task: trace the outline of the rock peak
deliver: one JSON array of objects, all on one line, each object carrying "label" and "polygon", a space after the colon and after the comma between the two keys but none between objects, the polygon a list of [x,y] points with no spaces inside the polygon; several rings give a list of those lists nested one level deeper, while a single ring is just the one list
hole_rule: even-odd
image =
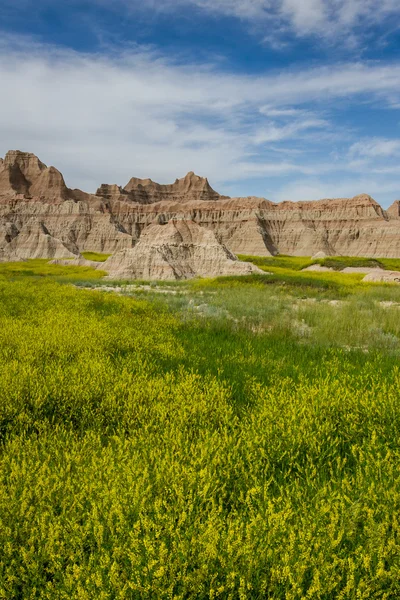
[{"label": "rock peak", "polygon": [[6,153],[4,160],[4,167],[9,168],[18,167],[29,183],[33,182],[35,178],[39,176],[41,172],[46,169],[46,165],[39,160],[39,159],[35,154],[18,150],[11,150]]},{"label": "rock peak", "polygon": [[40,174],[30,188],[29,192],[31,196],[43,198],[49,200],[65,200],[71,196],[62,175],[55,167],[51,166],[42,170]]},{"label": "rock peak", "polygon": [[[25,247],[24,256],[51,256],[53,252],[78,251],[86,250],[111,253],[121,249],[137,247],[140,240],[147,244],[156,260],[163,238],[169,249],[174,247],[173,240],[185,240],[185,248],[190,258],[192,239],[199,253],[203,244],[216,245],[207,232],[211,231],[215,238],[233,253],[267,256],[281,254],[312,256],[321,250],[328,255],[391,257],[400,257],[400,201],[396,201],[388,210],[384,210],[369,194],[360,194],[351,198],[337,198],[313,201],[273,203],[267,200],[254,198],[225,198],[214,191],[207,179],[191,171],[173,183],[159,184],[149,179],[132,178],[125,188],[115,185],[101,185],[96,195],[68,189],[60,172],[54,167],[47,167],[32,153],[12,150],[0,162],[0,252],[7,248],[11,255],[17,254],[17,249]],[[33,230],[31,224],[33,217],[44,226]],[[163,263],[165,268],[171,274],[170,267]],[[183,267],[179,257],[178,266]]]},{"label": "rock peak", "polygon": [[36,155],[31,152],[23,152],[20,150],[9,150],[4,158],[4,166],[11,167],[17,164],[21,169],[28,168],[33,166],[39,170],[37,171],[42,171],[47,167]]},{"label": "rock peak", "polygon": [[392,205],[388,208],[387,212],[390,217],[395,218],[400,218],[400,200],[395,200]]},{"label": "rock peak", "polygon": [[181,178],[175,180],[174,184],[159,184],[149,179],[143,179],[132,177],[128,183],[123,189],[130,194],[133,201],[143,204],[150,204],[162,201],[184,202],[195,201],[211,201],[218,200],[222,197],[212,189],[207,179],[197,175],[192,171]]},{"label": "rock peak", "polygon": [[378,204],[369,194],[365,193],[361,193],[353,197],[352,200],[355,201],[368,202],[374,204]]},{"label": "rock peak", "polygon": [[35,154],[18,150],[10,150],[6,155],[0,166],[0,195],[22,195],[28,197],[42,198],[48,200],[65,200],[71,196],[70,192],[66,186],[62,174],[53,166],[47,167]]}]

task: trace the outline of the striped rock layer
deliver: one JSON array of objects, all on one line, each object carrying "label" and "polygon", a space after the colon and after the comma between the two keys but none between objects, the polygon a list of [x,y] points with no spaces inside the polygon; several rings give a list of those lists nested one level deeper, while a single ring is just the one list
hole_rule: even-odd
[{"label": "striped rock layer", "polygon": [[[317,201],[276,203],[257,197],[231,198],[220,195],[211,188],[208,180],[191,173],[169,185],[161,185],[149,179],[132,178],[125,187],[102,184],[94,195],[68,188],[61,173],[55,167],[48,167],[33,154],[11,150],[0,162],[0,259],[9,260],[37,257],[62,259],[77,256],[83,251],[113,253],[136,246],[147,227],[179,220],[189,221],[212,231],[217,239],[232,253],[265,256],[280,254],[312,256],[320,252],[330,255],[377,257],[400,257],[400,202],[396,200],[387,211],[366,193],[352,198],[326,199]],[[160,236],[162,228],[153,226],[146,235]]]}]

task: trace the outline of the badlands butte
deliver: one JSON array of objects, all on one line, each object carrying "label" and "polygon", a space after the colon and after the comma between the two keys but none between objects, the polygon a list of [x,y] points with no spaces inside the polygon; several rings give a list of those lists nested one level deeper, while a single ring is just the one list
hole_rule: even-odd
[{"label": "badlands butte", "polygon": [[266,256],[281,254],[308,256],[317,254],[391,258],[400,257],[400,201],[395,201],[387,211],[366,193],[352,198],[328,199],[315,201],[275,203],[258,197],[231,198],[219,195],[205,179],[191,172],[169,185],[161,185],[149,179],[132,178],[124,188],[114,184],[102,184],[94,194],[68,188],[61,173],[55,167],[48,167],[33,154],[19,151],[9,151],[0,162],[0,260],[6,261],[41,258],[82,260],[80,253],[86,251],[108,253],[113,255],[103,266],[111,275],[168,279],[198,275],[239,274],[258,270],[252,264],[237,262],[235,254]]}]

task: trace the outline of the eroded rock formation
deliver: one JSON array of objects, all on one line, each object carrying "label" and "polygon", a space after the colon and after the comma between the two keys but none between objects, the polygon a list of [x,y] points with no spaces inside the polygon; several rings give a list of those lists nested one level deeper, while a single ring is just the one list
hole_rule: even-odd
[{"label": "eroded rock formation", "polygon": [[[36,256],[47,247],[47,258],[57,246],[54,256],[60,256],[64,252],[76,255],[83,251],[114,253],[122,249],[134,248],[149,225],[167,223],[174,218],[191,221],[213,232],[218,240],[231,252],[264,256],[282,254],[312,256],[316,254],[379,257],[400,257],[400,201],[396,201],[386,212],[367,194],[349,198],[303,202],[284,202],[277,204],[262,198],[227,198],[214,191],[207,180],[192,173],[170,185],[161,185],[147,179],[132,178],[125,187],[102,184],[94,195],[68,188],[60,172],[53,167],[47,167],[33,154],[11,150],[0,163],[0,256],[14,255],[24,246],[23,257]],[[57,241],[46,244],[36,240],[43,234]],[[31,233],[40,226],[42,233]],[[160,230],[152,228],[154,236]]]},{"label": "eroded rock formation", "polygon": [[250,263],[241,262],[219,242],[212,231],[187,220],[172,219],[166,225],[154,224],[147,227],[134,248],[127,248],[119,251],[109,258],[102,267],[108,273],[110,278],[118,279],[171,280],[189,279],[197,276],[208,277],[213,277],[221,275],[244,275],[262,271]]},{"label": "eroded rock formation", "polygon": [[364,282],[385,283],[395,283],[400,284],[400,272],[396,271],[389,271],[376,269],[372,272],[366,275],[366,276],[363,280]]}]

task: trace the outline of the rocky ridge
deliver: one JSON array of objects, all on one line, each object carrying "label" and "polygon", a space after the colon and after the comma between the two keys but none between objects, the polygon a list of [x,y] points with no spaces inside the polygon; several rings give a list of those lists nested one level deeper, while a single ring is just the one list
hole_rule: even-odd
[{"label": "rocky ridge", "polygon": [[400,257],[400,201],[396,201],[388,210],[383,210],[377,202],[366,193],[352,198],[329,199],[316,201],[275,203],[262,198],[227,198],[214,191],[207,180],[191,173],[169,185],[158,184],[148,179],[132,178],[125,187],[102,184],[94,195],[68,188],[61,173],[54,167],[48,167],[33,154],[11,150],[0,163],[0,259],[39,256],[46,258],[68,258],[84,251],[115,253],[120,250],[135,248],[143,234],[157,236],[161,235],[162,226],[176,219],[192,222],[212,232],[229,252],[263,256],[282,254],[312,256],[320,252],[330,255],[341,255],[375,257]]}]

